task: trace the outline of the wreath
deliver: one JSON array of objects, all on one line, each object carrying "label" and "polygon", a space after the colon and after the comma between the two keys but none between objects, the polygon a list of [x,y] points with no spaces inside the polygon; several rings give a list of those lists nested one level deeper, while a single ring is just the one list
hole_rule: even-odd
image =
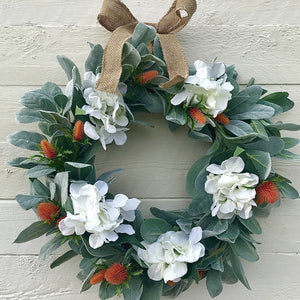
[{"label": "wreath", "polygon": [[[269,119],[293,108],[294,104],[285,92],[268,93],[251,79],[247,87],[240,89],[235,68],[214,60],[210,65],[198,60],[188,69],[182,49],[174,36],[189,20],[196,9],[196,2],[192,0],[175,1],[168,13],[158,24],[140,24],[124,4],[117,0],[106,0],[98,18],[101,24],[113,33],[105,49],[99,45],[90,44],[91,50],[85,64],[86,71],[82,81],[78,69],[72,61],[64,56],[57,57],[68,78],[65,94],[55,83],[48,82],[40,89],[26,93],[21,99],[23,107],[16,115],[19,123],[38,123],[39,132],[19,131],[9,136],[8,141],[15,146],[37,152],[29,157],[17,157],[9,162],[10,166],[26,169],[30,184],[30,195],[17,195],[16,200],[23,209],[35,211],[39,219],[19,234],[14,243],[23,243],[44,235],[53,236],[40,250],[39,258],[42,262],[61,246],[67,244],[70,249],[51,263],[51,269],[76,256],[81,256],[80,271],[77,276],[82,282],[81,291],[87,291],[92,285],[99,284],[99,297],[104,300],[122,294],[126,300],[155,300],[164,295],[176,296],[204,278],[210,296],[214,297],[221,293],[224,283],[231,284],[240,281],[246,288],[250,288],[240,260],[255,261],[259,259],[252,234],[262,233],[256,215],[268,215],[272,207],[280,207],[280,197],[295,199],[299,193],[290,185],[290,181],[277,173],[272,166],[271,156],[285,161],[300,158],[288,150],[298,143],[298,139],[281,136],[281,130],[297,131],[300,125],[278,122],[274,123]],[[186,190],[193,200],[185,211],[167,211],[151,207],[152,218],[144,219],[138,208],[140,200],[122,194],[112,195],[108,188],[120,169],[96,175],[95,156],[101,147],[106,149],[108,144],[123,145],[126,141],[130,123],[148,124],[137,120],[139,111],[164,114],[171,131],[185,125],[190,137],[212,143],[207,153],[192,165],[186,177]]]}]

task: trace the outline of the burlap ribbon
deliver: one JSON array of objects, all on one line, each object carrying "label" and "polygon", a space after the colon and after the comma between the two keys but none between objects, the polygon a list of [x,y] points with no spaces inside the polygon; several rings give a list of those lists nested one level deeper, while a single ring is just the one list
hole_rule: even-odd
[{"label": "burlap ribbon", "polygon": [[[102,65],[102,72],[100,78],[96,84],[96,89],[107,92],[113,93],[117,93],[118,86],[122,71],[122,52],[124,43],[131,38],[138,21],[132,14],[125,4],[118,0],[104,0],[98,19],[101,25],[105,27],[109,31],[113,32],[104,50]],[[180,31],[189,21],[197,7],[196,0],[175,0],[168,12],[157,24],[148,24],[155,28],[162,47],[164,58],[166,62],[169,75],[169,81],[163,84],[161,88],[168,88],[181,81],[185,80],[188,76],[188,64],[183,50],[173,33]]]}]

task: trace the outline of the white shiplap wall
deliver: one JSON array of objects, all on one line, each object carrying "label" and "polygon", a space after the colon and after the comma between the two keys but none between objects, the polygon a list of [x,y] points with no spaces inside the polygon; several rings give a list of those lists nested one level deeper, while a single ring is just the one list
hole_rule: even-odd
[{"label": "white shiplap wall", "polygon": [[[22,211],[13,200],[16,194],[27,193],[28,187],[23,170],[6,167],[6,161],[19,154],[20,150],[7,144],[6,138],[8,134],[25,127],[29,129],[35,126],[15,125],[14,114],[20,107],[18,100],[27,91],[37,88],[48,80],[64,85],[67,81],[54,56],[64,54],[76,62],[81,69],[89,50],[86,41],[105,44],[110,34],[97,24],[95,20],[103,1],[89,0],[51,0],[47,1],[31,0],[1,0],[0,6],[0,100],[2,111],[0,118],[0,180],[1,184],[0,195],[0,299],[10,300],[14,299],[23,300],[41,299],[58,300],[97,299],[97,287],[79,295],[80,282],[76,278],[79,259],[74,259],[61,267],[50,271],[48,262],[42,264],[38,262],[37,255],[43,239],[20,245],[12,245],[13,241],[19,232],[36,219],[33,213]],[[187,27],[177,35],[185,49],[190,62],[199,58],[208,62],[216,57],[228,64],[235,64],[240,74],[240,82],[245,83],[252,76],[269,91],[288,91],[296,104],[295,109],[280,119],[300,123],[300,37],[300,0],[213,0],[207,1],[199,0],[197,12]],[[96,163],[100,172],[120,167],[126,169],[113,186],[113,191],[141,198],[143,210],[147,216],[149,207],[153,205],[168,209],[185,207],[189,200],[184,190],[184,180],[187,170],[195,160],[205,153],[207,145],[187,138],[183,129],[171,134],[161,116],[140,116],[154,124],[156,129],[134,126],[130,132],[128,143],[122,148],[111,146],[108,152],[100,152]],[[257,263],[244,263],[253,291],[248,291],[239,284],[225,287],[220,299],[254,299],[258,300],[273,299],[300,299],[300,255],[300,204],[299,199],[283,201],[281,209],[274,210],[271,217],[261,220],[263,235],[256,238],[263,243],[257,247],[261,258]],[[126,0],[125,2],[141,21],[158,21],[171,4],[173,0]],[[285,163],[273,161],[278,171],[293,180],[294,186],[299,188],[300,163]],[[182,295],[177,299],[210,299],[203,282]],[[300,133],[291,134],[300,138]]]}]

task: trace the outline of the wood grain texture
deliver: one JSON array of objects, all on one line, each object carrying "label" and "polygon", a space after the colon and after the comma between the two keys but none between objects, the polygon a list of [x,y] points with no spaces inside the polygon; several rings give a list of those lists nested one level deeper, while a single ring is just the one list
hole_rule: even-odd
[{"label": "wood grain texture", "polygon": [[[95,23],[102,1],[88,0],[52,0],[48,1],[30,0],[0,1],[0,103],[2,110],[0,117],[0,226],[0,262],[3,270],[0,276],[0,299],[11,300],[29,300],[38,299],[61,300],[98,299],[96,286],[85,294],[79,294],[80,283],[77,279],[79,259],[75,258],[57,269],[49,270],[49,265],[54,256],[44,263],[38,262],[37,255],[46,238],[19,245],[12,244],[18,233],[36,219],[34,212],[24,212],[13,199],[19,193],[28,194],[27,172],[6,166],[7,161],[16,156],[30,155],[29,151],[24,151],[7,144],[5,136],[20,129],[33,130],[37,125],[15,124],[14,113],[21,107],[18,100],[26,92],[38,88],[47,81],[53,81],[60,85],[66,85],[66,79],[55,58],[57,54],[67,55],[82,69],[89,50],[87,41],[105,44],[110,34]],[[225,0],[198,0],[198,10],[186,28],[177,36],[186,51],[189,62],[199,58],[208,62],[216,57],[228,64],[235,64],[240,75],[240,83],[246,83],[252,76],[269,91],[288,91],[296,104],[295,109],[279,117],[283,121],[300,123],[300,70],[299,66],[300,48],[300,2],[296,0]],[[97,174],[120,167],[125,169],[112,186],[112,192],[120,192],[140,198],[142,211],[148,216],[150,207],[155,206],[165,209],[183,209],[190,201],[183,188],[186,172],[194,161],[205,153],[208,144],[188,139],[183,129],[171,134],[160,116],[136,116],[155,125],[154,129],[136,125],[129,131],[127,144],[123,147],[111,146],[108,152],[100,151],[97,158]],[[261,258],[258,263],[244,263],[245,269],[253,291],[248,291],[239,284],[224,287],[223,294],[215,299],[272,300],[300,299],[299,253],[300,249],[300,200],[283,201],[281,208],[273,210],[270,217],[260,219],[264,234],[255,237],[261,243],[257,248]],[[138,19],[145,21],[157,21],[168,9],[173,0],[124,0]],[[276,170],[293,181],[295,188],[299,187],[300,162],[287,163],[273,160]],[[199,286],[194,286],[177,299],[210,299],[203,281]],[[284,133],[288,136],[300,137],[300,133]],[[294,150],[300,153],[300,145]],[[63,253],[63,247],[56,254]]]}]

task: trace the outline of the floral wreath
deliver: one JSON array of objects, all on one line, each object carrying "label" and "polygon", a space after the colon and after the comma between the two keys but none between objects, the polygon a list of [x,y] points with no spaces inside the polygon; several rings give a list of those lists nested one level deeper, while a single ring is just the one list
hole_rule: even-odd
[{"label": "floral wreath", "polygon": [[[162,294],[176,296],[204,278],[210,296],[214,297],[221,293],[224,283],[232,284],[240,280],[245,287],[250,288],[240,260],[255,261],[259,259],[252,234],[260,234],[262,230],[255,215],[268,215],[272,207],[279,207],[281,197],[293,199],[298,197],[298,192],[290,185],[290,181],[277,173],[272,167],[271,157],[286,160],[299,159],[297,155],[287,150],[298,144],[298,139],[281,136],[281,130],[297,131],[300,125],[279,122],[273,123],[270,118],[292,109],[294,105],[285,92],[268,93],[251,79],[246,88],[240,90],[234,66],[227,66],[214,60],[210,65],[198,60],[188,69],[183,51],[173,34],[186,25],[196,9],[196,2],[192,0],[175,1],[168,13],[158,24],[140,24],[124,4],[117,0],[106,0],[98,18],[101,24],[113,33],[104,51],[100,45],[90,44],[91,50],[85,64],[86,71],[82,82],[78,69],[72,61],[64,56],[57,57],[69,80],[64,93],[56,84],[48,82],[40,89],[26,93],[21,99],[23,107],[16,115],[19,123],[37,122],[41,133],[25,131],[16,132],[7,138],[12,145],[37,152],[31,157],[18,157],[8,162],[11,166],[26,169],[30,184],[30,195],[17,195],[16,200],[24,210],[34,209],[39,219],[19,234],[14,243],[23,243],[46,234],[53,237],[40,249],[39,259],[43,261],[65,243],[70,249],[52,262],[51,269],[78,255],[82,257],[78,278],[83,282],[81,291],[85,291],[95,284],[99,284],[99,298],[106,299],[122,294],[126,300],[159,300]],[[139,111],[164,114],[171,131],[185,125],[191,138],[204,140],[213,143],[207,153],[193,164],[186,177],[186,190],[193,200],[185,211],[165,211],[154,207],[150,209],[154,218],[144,219],[138,208],[140,201],[122,194],[113,195],[107,191],[119,169],[97,176],[94,164],[96,154],[101,147],[106,149],[108,144],[124,145],[129,124],[137,121],[134,114]]]}]

